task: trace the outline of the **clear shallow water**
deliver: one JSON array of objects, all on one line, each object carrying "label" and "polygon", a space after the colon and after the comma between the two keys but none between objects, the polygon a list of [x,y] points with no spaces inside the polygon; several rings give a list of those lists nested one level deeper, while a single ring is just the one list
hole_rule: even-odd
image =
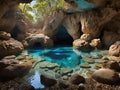
[{"label": "clear shallow water", "polygon": [[[27,53],[32,56],[36,58],[36,57],[38,58],[42,58],[49,62],[55,63],[59,64],[61,68],[70,68],[74,70],[77,67],[81,68],[79,66],[79,64],[84,63],[84,62],[83,58],[87,58],[85,57],[100,55],[105,56],[104,51],[96,50],[89,52],[82,52],[77,50],[73,50],[72,46],[56,46],[58,47],[48,48],[50,49],[41,48],[37,49],[39,48],[27,49]],[[44,72],[39,71],[41,70],[39,69],[35,69],[34,67],[33,72],[30,73],[26,78],[29,83],[36,88],[44,88],[44,85],[41,84],[40,79],[40,74]],[[51,73],[53,72],[48,72]]]},{"label": "clear shallow water", "polygon": [[79,55],[75,52],[71,46],[66,46],[62,47],[58,46],[59,47],[55,47],[48,49],[42,49],[44,48],[38,49],[32,49],[28,50],[28,53],[33,56],[36,57],[40,57],[44,59],[49,62],[56,63],[60,65],[60,67],[63,67],[74,68],[81,63],[83,63],[83,61],[81,55]]}]

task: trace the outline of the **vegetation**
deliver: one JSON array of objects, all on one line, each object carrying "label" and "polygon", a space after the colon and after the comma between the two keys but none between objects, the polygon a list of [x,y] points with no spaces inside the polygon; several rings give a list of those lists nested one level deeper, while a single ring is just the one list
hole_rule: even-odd
[{"label": "vegetation", "polygon": [[52,11],[56,10],[57,8],[61,8],[62,9],[63,8],[63,4],[64,0],[34,0],[29,4],[20,4],[19,7],[28,19],[32,21],[34,23],[41,19],[42,20],[46,18],[46,17],[52,13]]}]

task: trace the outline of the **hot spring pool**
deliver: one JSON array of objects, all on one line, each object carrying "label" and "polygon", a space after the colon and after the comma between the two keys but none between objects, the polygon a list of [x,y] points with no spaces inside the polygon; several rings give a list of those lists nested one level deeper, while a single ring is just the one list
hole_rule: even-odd
[{"label": "hot spring pool", "polygon": [[[85,58],[92,58],[95,62],[95,63],[99,61],[100,61],[100,57],[99,59],[98,56],[105,56],[105,52],[101,50],[96,50],[89,52],[84,52],[76,50],[74,50],[72,46],[55,46],[57,47],[47,48],[33,48],[25,50],[29,55],[34,57],[35,58],[40,58],[44,59],[45,62],[50,62],[47,64],[49,67],[49,63],[53,63],[59,65],[59,67],[62,71],[63,68],[69,68],[74,71],[71,73],[78,72],[80,70],[80,68],[82,72],[89,70],[92,70],[93,68],[86,69],[82,69],[81,68],[79,64],[86,63]],[[43,64],[38,64],[36,69],[34,66],[33,70],[34,71],[28,74],[30,75],[27,75],[27,79],[31,84],[32,85],[36,88],[41,88],[45,87],[40,83],[40,74],[48,72],[53,75],[54,74],[50,71],[45,69],[46,70],[41,69],[40,71],[40,66],[43,66]],[[91,67],[95,64],[89,64]],[[36,63],[37,61],[39,59],[36,59]]]}]

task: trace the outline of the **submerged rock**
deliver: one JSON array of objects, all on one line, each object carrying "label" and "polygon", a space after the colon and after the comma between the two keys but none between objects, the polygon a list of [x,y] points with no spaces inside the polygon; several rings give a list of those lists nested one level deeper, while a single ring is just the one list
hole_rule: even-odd
[{"label": "submerged rock", "polygon": [[22,44],[20,44],[22,43],[18,41],[13,39],[11,39],[4,41],[0,41],[0,51],[2,51],[2,53],[0,53],[0,58],[1,58],[8,55],[16,55],[22,52],[23,50],[24,49]]},{"label": "submerged rock", "polygon": [[60,73],[62,74],[60,75],[66,75],[73,72],[73,70],[69,68],[63,68],[65,69],[61,69]]},{"label": "submerged rock", "polygon": [[85,83],[85,78],[84,77],[79,75],[80,74],[75,74],[71,76],[69,80],[70,83],[73,84],[77,85],[81,83]]},{"label": "submerged rock", "polygon": [[83,63],[79,65],[81,66],[79,67],[84,68],[91,68],[91,66],[87,63]]},{"label": "submerged rock", "polygon": [[120,78],[118,74],[119,73],[114,72],[113,70],[107,69],[100,69],[96,71],[95,71],[92,76],[92,78],[101,83],[108,84],[113,84],[111,85],[116,84],[120,82]]},{"label": "submerged rock", "polygon": [[90,64],[94,64],[95,62],[96,61],[90,58],[83,58],[85,62],[89,63]]}]

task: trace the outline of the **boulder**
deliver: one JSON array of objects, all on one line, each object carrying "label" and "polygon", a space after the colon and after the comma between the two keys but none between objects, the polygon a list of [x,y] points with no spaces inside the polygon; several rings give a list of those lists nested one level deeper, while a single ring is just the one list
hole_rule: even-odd
[{"label": "boulder", "polygon": [[109,55],[112,56],[120,57],[120,41],[117,41],[117,42],[111,45],[109,49]]},{"label": "boulder", "polygon": [[70,83],[68,81],[64,80],[59,80],[58,86],[61,88],[65,88],[64,89],[69,87],[70,85]]},{"label": "boulder", "polygon": [[10,33],[4,32],[5,31],[0,31],[0,39],[7,40],[11,38],[11,37]]},{"label": "boulder", "polygon": [[111,69],[115,71],[116,71],[120,72],[120,66],[118,62],[114,61],[108,61],[104,63],[103,67]]},{"label": "boulder", "polygon": [[79,75],[80,74],[74,74],[74,76],[73,74],[69,80],[70,83],[72,84],[79,85],[81,83],[85,83],[85,78],[84,77]]},{"label": "boulder", "polygon": [[11,38],[11,39],[5,41],[4,39],[4,41],[0,41],[0,51],[2,51],[2,53],[0,53],[0,58],[4,57],[5,56],[12,55],[16,55],[22,52],[23,50],[24,49],[22,44],[20,44],[22,43],[18,41]]},{"label": "boulder", "polygon": [[60,70],[61,75],[66,75],[73,72],[73,70],[69,68],[63,68],[62,70],[61,68],[61,72]]},{"label": "boulder", "polygon": [[85,34],[81,35],[80,39],[83,40],[90,42],[92,40],[92,36],[89,34]]},{"label": "boulder", "polygon": [[54,79],[55,78],[51,76],[46,74],[42,74],[40,77],[41,79],[41,83],[47,87],[55,86],[54,85],[58,82]]},{"label": "boulder", "polygon": [[89,49],[91,48],[88,42],[84,40],[78,39],[76,40],[74,40],[73,44],[73,48],[76,49],[84,50]]},{"label": "boulder", "polygon": [[51,37],[46,36],[43,34],[32,34],[26,38],[26,40],[29,46],[32,47],[36,46],[39,47],[48,47],[53,46],[53,40],[49,38]]},{"label": "boulder", "polygon": [[91,66],[87,63],[83,63],[79,65],[81,66],[79,67],[84,68],[91,68]]},{"label": "boulder", "polygon": [[15,59],[16,56],[12,55],[11,56],[7,56],[0,60],[0,69],[1,69],[12,64],[18,64],[18,61],[16,60]]},{"label": "boulder", "polygon": [[106,84],[112,84],[110,85],[116,84],[120,82],[120,78],[118,74],[119,73],[114,72],[113,70],[107,69],[102,68],[102,69],[97,70],[93,73],[92,78],[101,83]]},{"label": "boulder", "polygon": [[4,58],[0,61],[0,78],[4,80],[7,79],[13,79],[14,78],[24,76],[27,72],[28,74],[28,72],[32,66],[32,62],[29,61],[25,62],[20,62],[14,58],[16,57],[12,55],[13,56],[8,56]]},{"label": "boulder", "polygon": [[97,48],[101,48],[101,46],[102,44],[100,39],[93,39],[90,44],[92,47]]}]

